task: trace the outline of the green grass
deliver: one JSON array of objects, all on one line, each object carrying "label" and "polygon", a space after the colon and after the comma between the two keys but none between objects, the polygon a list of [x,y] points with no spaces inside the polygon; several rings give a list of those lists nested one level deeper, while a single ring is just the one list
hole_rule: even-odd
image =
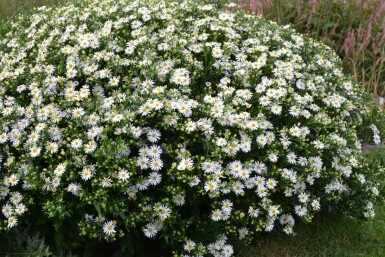
[{"label": "green grass", "polygon": [[276,232],[272,233],[267,236],[257,239],[257,243],[253,246],[245,249],[238,257],[333,257],[381,257],[385,256],[385,207],[380,207],[377,211],[377,215],[373,220],[367,221],[363,221],[350,219],[333,214],[322,215],[322,218],[318,217],[311,225],[303,224],[297,226],[297,236],[288,236],[282,233]]},{"label": "green grass", "polygon": [[0,28],[4,20],[9,20],[14,18],[17,14],[22,13],[28,11],[34,7],[40,6],[47,5],[57,4],[60,0],[0,0]]},{"label": "green grass", "polygon": [[46,5],[47,6],[51,5],[56,4],[64,0],[0,0],[0,36],[4,35],[10,29],[9,25],[9,21],[15,18],[19,14],[24,13],[28,13],[32,8]]}]

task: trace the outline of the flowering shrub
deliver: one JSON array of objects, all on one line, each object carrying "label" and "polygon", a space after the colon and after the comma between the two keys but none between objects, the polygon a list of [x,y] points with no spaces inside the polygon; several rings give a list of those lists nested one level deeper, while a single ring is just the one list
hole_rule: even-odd
[{"label": "flowering shrub", "polygon": [[[76,220],[81,235],[112,240],[138,228],[144,236],[162,238],[171,244],[178,244],[182,256],[231,256],[235,250],[230,243],[249,243],[257,231],[270,231],[277,226],[290,235],[297,220],[311,221],[313,216],[323,208],[335,208],[346,213],[369,217],[374,216],[373,204],[380,194],[378,178],[381,168],[369,167],[361,152],[361,144],[356,132],[366,112],[361,89],[342,73],[338,57],[324,45],[302,36],[291,29],[239,12],[231,12],[212,4],[200,4],[192,1],[86,0],[79,4],[54,9],[40,8],[38,13],[13,23],[12,30],[0,43],[0,146],[2,229],[11,228],[40,208],[51,220]],[[372,124],[375,141],[380,141],[380,131]]]}]

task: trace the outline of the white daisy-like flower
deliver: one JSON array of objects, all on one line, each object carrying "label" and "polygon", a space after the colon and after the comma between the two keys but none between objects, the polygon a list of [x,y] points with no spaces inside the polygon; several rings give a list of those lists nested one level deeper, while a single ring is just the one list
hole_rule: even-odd
[{"label": "white daisy-like flower", "polygon": [[319,140],[316,140],[312,142],[315,148],[318,149],[323,149],[324,148],[324,144]]},{"label": "white daisy-like flower", "polygon": [[89,167],[85,167],[85,169],[84,167],[81,173],[81,178],[86,181],[90,179],[91,177],[92,179],[93,173],[92,169],[88,168]]},{"label": "white daisy-like flower", "polygon": [[255,218],[259,216],[259,209],[254,209],[254,208],[250,206],[248,210],[249,216]]},{"label": "white daisy-like flower", "polygon": [[161,220],[163,220],[168,219],[166,218],[170,217],[170,215],[172,211],[170,208],[164,205],[162,205],[157,209],[157,213]]},{"label": "white daisy-like flower", "polygon": [[156,185],[160,183],[162,178],[161,174],[160,174],[157,172],[151,172],[148,176],[148,180],[147,178],[148,184],[152,185]]},{"label": "white daisy-like flower", "polygon": [[140,166],[141,169],[147,169],[148,167],[149,162],[150,164],[150,159],[144,156],[140,157],[137,160],[137,165]]},{"label": "white daisy-like flower", "polygon": [[26,206],[24,204],[20,203],[21,204],[17,204],[15,207],[15,212],[20,215],[24,213],[26,210]]},{"label": "white daisy-like flower", "polygon": [[90,142],[84,145],[84,152],[87,153],[93,153],[96,149],[97,148],[97,144],[93,141]]},{"label": "white daisy-like flower", "polygon": [[81,148],[83,143],[81,139],[74,139],[73,141],[72,139],[71,146],[73,149],[77,149]]},{"label": "white daisy-like flower", "polygon": [[101,182],[100,185],[105,188],[106,187],[111,187],[112,185],[112,180],[108,177],[104,177]]},{"label": "white daisy-like flower", "polygon": [[212,180],[207,182],[206,182],[204,187],[205,191],[214,191],[218,189],[218,183],[216,181]]},{"label": "white daisy-like flower", "polygon": [[318,200],[314,200],[311,202],[311,206],[316,210],[319,211],[321,207],[321,206]]},{"label": "white daisy-like flower", "polygon": [[221,49],[216,47],[217,48],[213,48],[212,53],[215,58],[221,58],[223,55],[223,53]]},{"label": "white daisy-like flower", "polygon": [[23,197],[22,196],[19,192],[12,192],[10,198],[11,202],[16,205],[21,201]]},{"label": "white daisy-like flower", "polygon": [[8,218],[7,223],[8,221],[7,227],[10,228],[14,227],[17,223],[18,219],[12,216]]},{"label": "white daisy-like flower", "polygon": [[186,131],[190,132],[194,131],[197,127],[196,123],[193,121],[188,121],[185,126],[186,127]]},{"label": "white daisy-like flower", "polygon": [[152,129],[147,132],[147,137],[150,142],[154,143],[158,141],[160,139],[161,135],[159,131],[155,129]]},{"label": "white daisy-like flower", "polygon": [[58,153],[57,152],[59,148],[58,144],[54,142],[52,142],[48,144],[46,148],[47,151],[52,154],[54,153]]},{"label": "white daisy-like flower", "polygon": [[299,127],[295,126],[290,129],[290,133],[292,136],[299,137],[301,136],[301,129]]},{"label": "white daisy-like flower", "polygon": [[150,223],[146,225],[144,229],[143,227],[143,231],[146,237],[152,238],[153,237],[157,234],[158,230],[156,224],[152,223]]},{"label": "white daisy-like flower", "polygon": [[233,256],[234,252],[233,246],[229,245],[225,245],[224,247],[223,245],[222,252],[224,257],[228,257]]},{"label": "white daisy-like flower", "polygon": [[218,221],[222,219],[223,214],[221,210],[217,209],[215,210],[213,210],[211,215],[211,219],[214,221]]},{"label": "white daisy-like flower", "polygon": [[185,204],[185,196],[180,194],[178,194],[174,196],[173,199],[174,203],[178,206],[181,206]]},{"label": "white daisy-like flower", "polygon": [[116,225],[115,221],[108,221],[103,224],[103,233],[107,235],[108,236],[110,236],[116,233],[115,227],[116,229]]},{"label": "white daisy-like flower", "polygon": [[268,212],[268,214],[271,218],[271,216],[275,216],[279,215],[280,211],[279,211],[278,207],[273,205],[274,206],[270,206]]},{"label": "white daisy-like flower", "polygon": [[55,169],[54,171],[55,175],[59,177],[63,175],[66,170],[66,168],[65,164],[59,164]]},{"label": "white daisy-like flower", "polygon": [[124,170],[120,170],[118,173],[118,179],[122,180],[123,182],[127,180],[127,178],[128,180],[130,176],[127,170],[123,169]]},{"label": "white daisy-like flower", "polygon": [[30,156],[32,157],[36,157],[40,154],[41,150],[41,147],[36,146],[32,146],[30,149]]},{"label": "white daisy-like flower", "polygon": [[155,158],[150,161],[150,166],[151,170],[153,170],[158,171],[162,169],[163,165],[163,161],[161,159]]},{"label": "white daisy-like flower", "polygon": [[222,211],[226,213],[230,213],[232,210],[233,203],[229,200],[223,200],[222,203]]},{"label": "white daisy-like flower", "polygon": [[241,227],[238,231],[239,233],[239,238],[242,239],[246,237],[249,233],[249,232],[248,228],[244,227],[242,229]]},{"label": "white daisy-like flower", "polygon": [[79,191],[82,189],[81,185],[77,183],[70,183],[67,188],[67,191],[72,193],[73,195],[77,196]]},{"label": "white daisy-like flower", "polygon": [[9,217],[11,217],[13,213],[13,207],[11,205],[7,204],[5,204],[4,206],[3,204],[2,211],[3,215],[8,218]]},{"label": "white daisy-like flower", "polygon": [[[189,186],[192,187],[197,186],[201,181],[197,176],[193,176],[189,183]],[[211,187],[209,184],[207,191],[205,187],[205,189],[207,192],[210,187],[211,189]],[[215,188],[216,190],[216,187]]]},{"label": "white daisy-like flower", "polygon": [[184,244],[184,250],[188,252],[190,252],[195,249],[196,245],[196,243],[194,241],[190,240],[189,240]]},{"label": "white daisy-like flower", "polygon": [[0,134],[0,143],[5,143],[8,139],[7,133],[4,133]]},{"label": "white daisy-like flower", "polygon": [[154,158],[159,158],[162,153],[162,150],[160,146],[156,145],[152,146],[151,146],[149,150],[149,156],[150,156]]}]

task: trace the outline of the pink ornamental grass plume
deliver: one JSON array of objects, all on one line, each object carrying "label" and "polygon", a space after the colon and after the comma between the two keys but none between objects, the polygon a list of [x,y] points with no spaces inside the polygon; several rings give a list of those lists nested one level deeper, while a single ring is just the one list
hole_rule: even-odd
[{"label": "pink ornamental grass plume", "polygon": [[355,32],[353,29],[349,29],[351,30],[347,33],[347,35],[345,39],[342,47],[341,50],[344,54],[346,56],[350,56],[354,53],[355,43]]},{"label": "pink ornamental grass plume", "polygon": [[256,13],[257,9],[257,0],[250,0],[250,6],[249,4],[250,8],[250,12],[252,13]]},{"label": "pink ornamental grass plume", "polygon": [[374,93],[379,92],[381,96],[385,94],[385,62],[383,53],[385,52],[385,0],[327,0],[323,1],[315,0],[238,0],[239,6],[245,9],[251,13],[254,13],[283,25],[292,24],[295,29],[325,43],[335,50],[341,57],[346,72],[353,74],[356,82],[362,83],[363,88]]}]

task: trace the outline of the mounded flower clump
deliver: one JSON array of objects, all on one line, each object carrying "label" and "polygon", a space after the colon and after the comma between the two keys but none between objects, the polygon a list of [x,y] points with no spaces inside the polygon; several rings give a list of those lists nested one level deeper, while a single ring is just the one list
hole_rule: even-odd
[{"label": "mounded flower clump", "polygon": [[[12,228],[39,210],[51,220],[76,220],[81,235],[112,240],[138,228],[144,236],[162,238],[169,242],[177,242],[182,256],[232,256],[234,242],[250,242],[256,232],[281,229],[290,234],[296,221],[310,221],[319,210],[333,208],[351,214],[368,217],[374,216],[373,204],[380,193],[376,178],[379,170],[369,169],[362,154],[357,128],[366,112],[361,89],[343,74],[338,57],[324,45],[295,33],[292,29],[239,12],[231,12],[232,5],[225,8],[190,1],[86,0],[77,6],[71,5],[54,9],[42,8],[29,18],[20,18],[0,44],[0,178],[1,229]],[[377,128],[372,126],[375,142],[380,140]]]}]

